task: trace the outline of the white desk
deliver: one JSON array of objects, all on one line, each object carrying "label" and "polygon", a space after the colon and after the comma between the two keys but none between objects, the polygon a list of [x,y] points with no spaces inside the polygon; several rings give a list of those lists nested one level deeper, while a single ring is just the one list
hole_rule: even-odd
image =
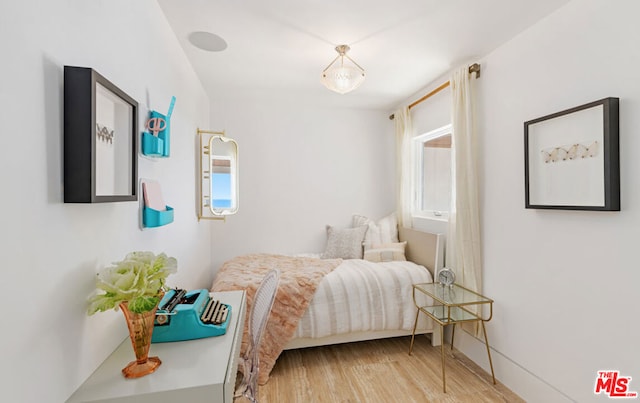
[{"label": "white desk", "polygon": [[135,358],[129,336],[120,345],[81,386],[69,399],[67,403],[85,402],[138,403],[166,403],[232,402],[235,384],[238,361],[245,317],[246,303],[244,291],[212,293],[214,298],[232,306],[231,321],[225,335],[189,341],[151,344],[149,356],[157,356],[163,361],[154,373],[135,379],[125,379],[121,372],[122,368]]}]

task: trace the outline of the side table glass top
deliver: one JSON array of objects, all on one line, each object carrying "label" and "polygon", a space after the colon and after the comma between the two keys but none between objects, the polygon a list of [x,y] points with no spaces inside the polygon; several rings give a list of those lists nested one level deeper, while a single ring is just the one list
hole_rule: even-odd
[{"label": "side table glass top", "polygon": [[474,305],[477,304],[492,303],[492,300],[457,284],[454,284],[450,286],[444,286],[438,283],[421,283],[417,284],[414,284],[414,288],[433,298],[435,300],[442,304],[450,306]]}]

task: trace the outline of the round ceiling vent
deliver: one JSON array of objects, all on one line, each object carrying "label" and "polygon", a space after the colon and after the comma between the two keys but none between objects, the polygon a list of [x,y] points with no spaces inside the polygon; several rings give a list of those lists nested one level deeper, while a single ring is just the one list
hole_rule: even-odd
[{"label": "round ceiling vent", "polygon": [[191,44],[198,48],[206,51],[215,52],[219,52],[224,50],[227,48],[227,44],[225,40],[219,36],[215,34],[207,32],[197,31],[199,32],[192,32],[188,38]]}]

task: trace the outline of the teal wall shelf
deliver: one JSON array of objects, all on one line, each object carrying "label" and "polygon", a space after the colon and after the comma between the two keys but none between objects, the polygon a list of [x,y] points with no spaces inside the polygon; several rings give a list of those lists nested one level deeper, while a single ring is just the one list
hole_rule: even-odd
[{"label": "teal wall shelf", "polygon": [[142,152],[144,155],[156,157],[164,157],[164,140],[147,132],[142,132]]},{"label": "teal wall shelf", "polygon": [[157,134],[158,139],[162,140],[162,157],[170,157],[170,118],[156,111],[150,111],[150,119],[159,119],[155,121],[159,121],[161,118],[165,123],[161,131],[160,129]]},{"label": "teal wall shelf", "polygon": [[166,225],[174,221],[174,210],[171,206],[166,206],[166,210],[164,211],[155,210],[151,208],[145,206],[143,209],[143,223],[144,227],[157,227]]},{"label": "teal wall shelf", "polygon": [[147,131],[142,133],[142,145],[141,150],[143,155],[155,157],[170,157],[170,126],[171,114],[175,100],[173,96],[169,112],[165,115],[159,112],[152,110],[149,114],[149,118],[146,123],[145,127]]}]

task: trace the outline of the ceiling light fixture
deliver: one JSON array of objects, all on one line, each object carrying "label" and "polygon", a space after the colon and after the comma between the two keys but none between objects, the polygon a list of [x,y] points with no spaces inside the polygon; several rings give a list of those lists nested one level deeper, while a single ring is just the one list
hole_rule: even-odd
[{"label": "ceiling light fixture", "polygon": [[[351,48],[347,45],[338,45],[335,49],[339,54],[323,71],[321,75],[321,82],[329,89],[338,93],[343,94],[347,93],[355,89],[362,84],[365,78],[365,72],[357,63],[346,54]],[[350,64],[345,64],[345,58],[352,63]]]}]

